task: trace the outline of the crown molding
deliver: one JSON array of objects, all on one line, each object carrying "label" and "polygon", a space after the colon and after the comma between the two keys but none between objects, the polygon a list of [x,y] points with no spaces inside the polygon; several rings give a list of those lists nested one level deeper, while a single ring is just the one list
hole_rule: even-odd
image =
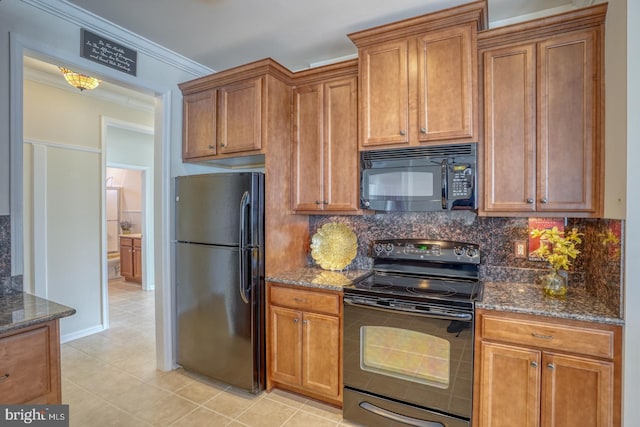
[{"label": "crown molding", "polygon": [[64,0],[19,0],[22,2],[70,23],[97,33],[114,41],[132,48],[143,54],[197,77],[212,74],[214,70],[187,58],[152,41],[143,37]]}]

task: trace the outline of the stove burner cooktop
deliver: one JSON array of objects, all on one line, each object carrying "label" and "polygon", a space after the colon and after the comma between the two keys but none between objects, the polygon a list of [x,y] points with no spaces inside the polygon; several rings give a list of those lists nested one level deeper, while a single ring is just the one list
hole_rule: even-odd
[{"label": "stove burner cooktop", "polygon": [[374,293],[388,294],[398,296],[411,296],[425,298],[441,298],[467,300],[472,300],[477,297],[479,282],[471,281],[461,281],[426,278],[395,276],[375,274],[354,285],[355,290],[368,291]]},{"label": "stove burner cooktop", "polygon": [[451,301],[458,305],[472,306],[474,301],[481,298],[483,286],[478,279],[478,266],[480,262],[480,254],[478,245],[457,242],[410,239],[393,239],[372,242],[372,254],[374,261],[374,274],[360,282],[344,289],[347,294],[364,294],[386,298],[403,298],[418,301],[436,300],[441,304]]}]

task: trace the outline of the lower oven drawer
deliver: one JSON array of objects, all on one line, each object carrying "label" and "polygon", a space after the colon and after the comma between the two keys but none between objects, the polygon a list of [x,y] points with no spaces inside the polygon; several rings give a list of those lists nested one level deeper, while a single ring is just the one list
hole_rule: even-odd
[{"label": "lower oven drawer", "polygon": [[471,422],[441,414],[422,408],[382,398],[345,387],[343,397],[343,419],[371,427],[404,427],[408,426],[425,427],[469,427]]}]

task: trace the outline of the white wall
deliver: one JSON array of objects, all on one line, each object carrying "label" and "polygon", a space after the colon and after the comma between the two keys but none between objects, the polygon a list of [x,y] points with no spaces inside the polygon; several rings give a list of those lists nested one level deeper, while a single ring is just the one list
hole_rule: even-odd
[{"label": "white wall", "polygon": [[[102,169],[104,162],[104,153],[102,137],[102,117],[106,114],[121,120],[126,119],[148,127],[153,125],[154,113],[125,107],[90,96],[75,90],[68,90],[26,80],[23,85],[24,94],[23,133],[26,147],[24,159],[25,181],[24,193],[25,197],[24,225],[25,233],[24,246],[25,288],[35,294],[75,308],[77,314],[61,320],[61,334],[65,340],[103,329],[102,295],[104,287],[102,269],[104,260],[102,234],[104,225],[102,192],[104,187]],[[153,164],[153,137],[145,134],[147,164]],[[129,138],[125,141],[134,147],[137,143]]]}]

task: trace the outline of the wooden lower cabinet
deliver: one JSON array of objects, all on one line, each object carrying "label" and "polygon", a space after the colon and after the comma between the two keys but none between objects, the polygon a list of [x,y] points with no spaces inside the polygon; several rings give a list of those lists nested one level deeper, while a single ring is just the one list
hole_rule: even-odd
[{"label": "wooden lower cabinet", "polygon": [[142,283],[142,239],[138,237],[126,237],[120,236],[120,272],[126,281],[134,281],[132,282]]},{"label": "wooden lower cabinet", "polygon": [[[474,394],[474,427],[533,427],[542,426],[565,427],[612,427],[620,425],[621,413],[621,327],[617,326],[533,316],[478,310],[476,335],[476,359]],[[574,339],[581,345],[573,346]]]},{"label": "wooden lower cabinet", "polygon": [[5,404],[61,404],[61,385],[59,331],[58,320],[53,320],[48,322],[16,330],[10,331],[0,335],[0,403]]},{"label": "wooden lower cabinet", "polygon": [[341,360],[342,338],[341,327],[342,297],[338,292],[295,289],[295,288],[268,282],[267,327],[267,389],[282,388],[339,406],[342,406],[342,364]]}]

